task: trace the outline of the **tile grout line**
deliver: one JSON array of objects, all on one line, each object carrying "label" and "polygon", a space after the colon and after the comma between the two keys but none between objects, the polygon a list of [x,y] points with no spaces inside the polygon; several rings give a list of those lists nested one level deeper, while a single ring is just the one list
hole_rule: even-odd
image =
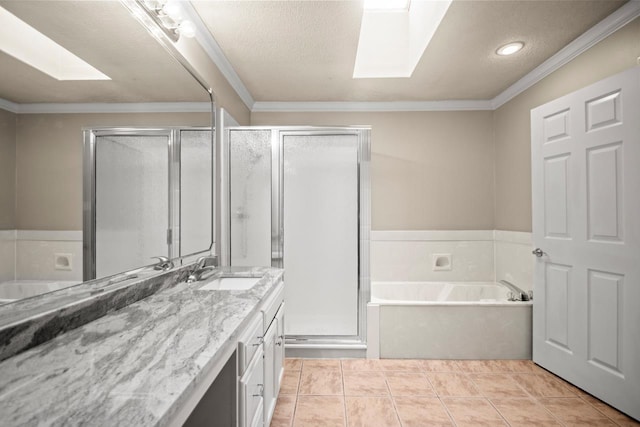
[{"label": "tile grout line", "polygon": [[403,425],[395,400],[395,398],[391,392],[391,388],[388,382],[388,378],[387,377],[386,372],[383,371],[382,373],[387,390],[388,393],[387,398],[391,399],[392,406],[394,410],[396,418],[400,427],[404,426]]},{"label": "tile grout line", "polygon": [[449,409],[442,400],[440,395],[438,391],[431,381],[428,375],[425,374],[426,379],[431,386],[439,402],[445,411],[449,418],[452,424],[452,426],[456,427],[457,425],[455,419],[449,410]]},{"label": "tile grout line", "polygon": [[[554,413],[545,406],[542,399],[552,400],[577,399],[588,407],[593,408],[595,412],[614,424],[620,426],[621,424],[586,398],[591,397],[597,402],[605,403],[556,375],[546,370],[540,372],[514,369],[497,371],[493,370],[476,372],[465,369],[453,370],[428,370],[424,364],[419,364],[418,376],[424,379],[431,387],[441,405],[447,414],[452,425],[456,426],[457,424],[451,412],[443,400],[444,397],[457,397],[455,396],[444,396],[440,394],[433,384],[428,374],[460,374],[474,386],[479,393],[479,397],[488,402],[506,424],[511,425],[505,416],[494,403],[492,399],[508,398],[515,399],[526,399],[532,402],[558,423],[559,425],[566,426],[564,422]],[[512,397],[508,395],[492,397],[486,394],[472,378],[472,374],[487,375],[501,375],[507,377],[511,382],[515,383],[518,389],[524,392],[524,396]],[[533,394],[519,383],[515,375],[529,375],[547,380],[559,386],[562,390],[570,392],[570,395],[555,396],[542,393],[538,396]],[[343,360],[339,358],[339,367],[342,389],[344,426],[348,427],[348,418],[346,384],[344,374]],[[393,409],[398,423],[403,426],[399,411],[386,374],[394,371],[378,370],[384,379],[387,392],[387,398],[391,399]],[[299,371],[294,406],[289,425],[293,427],[299,401],[301,387],[302,371],[305,365],[301,359],[301,367]],[[625,416],[627,415],[612,408],[614,412]],[[456,396],[461,398],[465,396]]]}]

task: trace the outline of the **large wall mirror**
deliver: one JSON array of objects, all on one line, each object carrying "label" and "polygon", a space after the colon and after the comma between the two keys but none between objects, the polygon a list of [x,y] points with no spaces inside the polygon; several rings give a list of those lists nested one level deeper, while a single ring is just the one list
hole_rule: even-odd
[{"label": "large wall mirror", "polygon": [[[38,1],[0,1],[0,116],[0,304],[9,304],[17,299],[29,297],[156,262],[151,256],[175,258],[211,251],[213,243],[212,227],[213,205],[212,194],[215,112],[211,91],[146,29],[120,1]],[[27,37],[20,32],[24,23],[98,70],[87,76],[84,64],[62,59],[52,49],[14,43]],[[95,221],[93,249],[103,260],[102,266],[90,272],[85,266],[87,212],[92,210]],[[87,185],[94,185],[94,207],[85,196]],[[88,161],[87,143],[97,156]],[[46,65],[53,66],[53,71],[41,71]]]}]

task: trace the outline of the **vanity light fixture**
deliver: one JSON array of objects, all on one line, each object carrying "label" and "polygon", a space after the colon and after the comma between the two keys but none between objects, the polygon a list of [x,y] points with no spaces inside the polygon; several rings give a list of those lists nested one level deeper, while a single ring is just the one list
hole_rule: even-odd
[{"label": "vanity light fixture", "polygon": [[196,30],[195,24],[188,20],[184,19],[182,6],[178,0],[136,0],[136,3],[140,5],[145,11],[158,25],[171,40],[177,42],[181,36],[191,38],[195,36]]},{"label": "vanity light fixture", "polygon": [[496,53],[501,56],[506,56],[511,55],[519,51],[524,47],[524,43],[522,42],[513,42],[507,44],[500,47],[496,50]]}]

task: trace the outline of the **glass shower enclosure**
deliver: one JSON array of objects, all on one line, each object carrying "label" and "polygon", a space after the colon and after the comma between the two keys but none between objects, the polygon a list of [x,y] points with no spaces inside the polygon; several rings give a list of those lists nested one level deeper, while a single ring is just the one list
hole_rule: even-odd
[{"label": "glass shower enclosure", "polygon": [[208,250],[212,247],[212,212],[213,190],[212,179],[213,157],[212,134],[210,128],[186,127],[168,127],[164,128],[110,128],[88,129],[84,131],[85,146],[84,173],[84,279],[89,280],[108,276],[155,263],[153,257],[163,256],[171,259]]},{"label": "glass shower enclosure", "polygon": [[281,127],[267,128],[243,127],[228,129],[223,142],[223,167],[227,167],[226,200],[222,200],[228,232],[222,239],[227,242],[223,260],[233,266],[275,266],[285,268],[285,299],[287,306],[285,322],[287,348],[364,350],[366,336],[365,307],[369,297],[370,165],[370,130],[366,128],[333,128]]}]

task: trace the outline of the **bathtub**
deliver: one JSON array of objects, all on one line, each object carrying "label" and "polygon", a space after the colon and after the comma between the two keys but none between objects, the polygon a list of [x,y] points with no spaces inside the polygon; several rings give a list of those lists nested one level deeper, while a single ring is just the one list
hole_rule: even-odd
[{"label": "bathtub", "polygon": [[386,358],[463,359],[530,359],[532,343],[532,301],[508,301],[511,290],[499,283],[491,282],[371,282],[371,301],[367,306],[368,324],[368,356]]},{"label": "bathtub", "polygon": [[69,287],[81,283],[80,281],[62,281],[40,280],[12,280],[10,281],[0,282],[0,304],[11,302],[19,299],[31,297]]}]

